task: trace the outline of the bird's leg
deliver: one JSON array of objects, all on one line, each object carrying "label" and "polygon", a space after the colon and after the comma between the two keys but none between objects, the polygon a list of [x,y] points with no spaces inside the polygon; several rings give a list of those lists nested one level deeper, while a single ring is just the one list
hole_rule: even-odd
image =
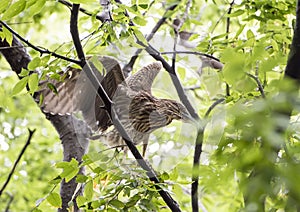
[{"label": "bird's leg", "polygon": [[149,143],[143,143],[143,152],[142,153],[143,157],[145,157],[146,151],[148,144]]}]

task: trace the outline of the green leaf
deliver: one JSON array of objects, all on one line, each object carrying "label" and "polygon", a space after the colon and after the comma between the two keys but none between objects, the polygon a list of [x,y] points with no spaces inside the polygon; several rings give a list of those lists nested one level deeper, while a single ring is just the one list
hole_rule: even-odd
[{"label": "green leaf", "polygon": [[166,172],[162,172],[164,173],[160,176],[162,180],[168,180],[170,177],[168,173]]},{"label": "green leaf", "polygon": [[80,174],[79,173],[76,177],[76,182],[79,183],[85,183],[88,179],[88,177],[84,175]]},{"label": "green leaf", "polygon": [[3,32],[5,40],[6,40],[10,47],[11,45],[12,47],[13,35],[12,34],[7,28],[3,27]]},{"label": "green leaf", "polygon": [[93,181],[91,180],[87,182],[84,189],[84,196],[86,197],[87,201],[88,201],[92,200],[93,194]]},{"label": "green leaf", "polygon": [[47,83],[47,87],[54,93],[57,95],[58,95],[58,92],[55,86],[56,85],[54,85],[51,83]]},{"label": "green leaf", "polygon": [[39,13],[42,9],[44,6],[46,2],[46,0],[37,0],[39,1],[35,1],[35,2],[30,8],[30,12],[32,16]]},{"label": "green leaf", "polygon": [[125,204],[124,206],[124,203],[116,199],[115,199],[111,201],[110,200],[109,204],[114,207],[118,209],[120,209],[124,208]]},{"label": "green leaf", "polygon": [[26,87],[29,77],[28,76],[23,78],[14,86],[14,88],[12,90],[12,96],[13,96],[19,93]]},{"label": "green leaf", "polygon": [[40,57],[36,57],[32,59],[28,65],[28,69],[31,70],[33,70],[40,66],[41,62],[41,61]]},{"label": "green leaf", "polygon": [[255,36],[253,32],[249,29],[247,32],[247,38],[248,40],[253,39],[255,39]]},{"label": "green leaf", "polygon": [[20,0],[18,1],[17,1],[10,6],[4,13],[1,19],[4,20],[8,20],[22,12],[25,8],[26,4],[26,0]]},{"label": "green leaf", "polygon": [[76,159],[72,158],[73,159],[69,162],[64,161],[62,162],[57,163],[56,166],[58,168],[62,168],[63,170],[63,172],[59,175],[63,178],[65,178],[65,181],[68,182],[73,178],[76,176],[79,171],[78,162]]},{"label": "green leaf", "polygon": [[186,71],[184,68],[178,66],[177,71],[178,74],[180,79],[185,79]]},{"label": "green leaf", "polygon": [[47,55],[41,58],[41,65],[45,66],[47,64],[51,57],[51,55]]},{"label": "green leaf", "polygon": [[77,196],[76,201],[76,202],[78,206],[79,207],[84,206],[87,201],[85,197],[83,196]]},{"label": "green leaf", "polygon": [[246,10],[245,10],[240,9],[230,14],[227,14],[226,17],[236,17],[241,15],[245,13]]},{"label": "green leaf", "polygon": [[0,9],[0,14],[5,10],[6,10],[9,5],[10,4],[12,0],[1,0]]},{"label": "green leaf", "polygon": [[29,72],[29,70],[22,68],[21,73],[20,72],[19,76],[22,77],[28,76]]},{"label": "green leaf", "polygon": [[53,206],[57,208],[60,208],[62,204],[62,202],[61,198],[59,194],[55,192],[51,193],[47,198],[47,201]]},{"label": "green leaf", "polygon": [[145,45],[147,45],[147,41],[143,34],[139,31],[141,30],[139,30],[135,27],[131,27],[132,30],[134,34],[138,40],[139,41],[143,43]]},{"label": "green leaf", "polygon": [[236,33],[235,37],[233,38],[237,38],[243,31],[246,25],[242,25],[238,30]]},{"label": "green leaf", "polygon": [[141,26],[145,26],[147,23],[147,21],[143,18],[139,16],[135,16],[132,21],[136,24]]},{"label": "green leaf", "polygon": [[91,63],[97,70],[99,72],[105,75],[106,74],[102,72],[105,71],[107,71],[103,69],[103,66],[101,62],[97,56],[95,55],[93,56],[91,56],[93,57],[89,59],[89,63]]},{"label": "green leaf", "polygon": [[30,92],[32,92],[32,93],[38,90],[39,78],[37,73],[34,73],[29,76],[28,84]]},{"label": "green leaf", "polygon": [[62,179],[61,176],[58,175],[58,176],[54,178],[50,181],[48,182],[51,184],[56,184],[60,183]]}]

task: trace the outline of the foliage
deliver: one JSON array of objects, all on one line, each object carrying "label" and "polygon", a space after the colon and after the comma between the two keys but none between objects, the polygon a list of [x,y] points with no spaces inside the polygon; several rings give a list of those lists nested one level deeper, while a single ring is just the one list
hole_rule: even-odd
[{"label": "foliage", "polygon": [[[204,135],[204,145],[199,169],[200,181],[199,201],[203,211],[258,211],[263,209],[270,211],[284,210],[289,211],[299,208],[300,187],[298,186],[299,166],[299,145],[298,96],[292,90],[291,82],[282,80],[293,32],[295,2],[287,0],[250,0],[238,1],[231,6],[227,0],[200,1],[194,0],[181,29],[194,32],[189,41],[197,44],[192,51],[212,54],[220,59],[224,66],[223,71],[215,71],[210,68],[200,71],[201,61],[198,56],[178,54],[176,64],[179,77],[200,117],[207,123]],[[23,70],[20,81],[10,72],[7,64],[1,58],[0,87],[0,166],[0,184],[5,181],[11,166],[26,139],[26,128],[36,128],[37,132],[33,140],[4,195],[0,199],[1,208],[8,205],[11,197],[13,202],[9,206],[12,211],[43,211],[56,210],[61,204],[58,188],[62,179],[68,181],[76,175],[76,181],[85,186],[84,194],[76,199],[78,206],[87,210],[126,211],[168,211],[165,204],[143,171],[131,157],[107,147],[100,142],[93,141],[82,163],[75,160],[68,162],[60,162],[61,154],[59,139],[53,128],[46,120],[30,96],[38,89],[38,82],[49,74],[53,79],[62,80],[57,73],[74,64],[48,55],[42,55],[28,47],[29,54],[33,57],[28,69],[39,69],[41,74],[29,75],[29,71]],[[124,66],[141,46],[136,43],[136,37],[146,44],[145,36],[164,14],[168,19],[149,43],[161,52],[173,51],[174,31],[171,24],[175,18],[184,17],[187,1],[132,1],[125,4],[112,3],[112,22],[101,23],[95,15],[103,9],[96,0],[87,1],[71,0],[75,3],[83,3],[82,7],[92,12],[92,16],[80,14],[79,22],[82,44],[87,55],[112,55]],[[0,19],[6,21],[21,35],[37,46],[41,46],[71,58],[77,57],[69,33],[69,9],[57,1],[48,1],[2,0],[0,7]],[[190,189],[192,170],[193,148],[197,131],[193,126],[175,122],[169,126],[152,134],[147,158],[158,172],[163,188],[167,189],[178,202],[183,211],[190,211]],[[176,93],[166,72],[160,74],[154,86],[154,94],[161,97],[176,98]],[[137,60],[134,71],[153,60],[143,51]],[[217,106],[205,120],[203,117],[209,107],[219,98],[225,98],[225,103]],[[3,29],[0,38],[11,41],[11,34]],[[295,110],[290,118],[281,114],[282,111],[287,111],[291,108]],[[81,166],[86,166],[86,175],[79,175],[78,171]],[[172,4],[178,4],[175,10],[165,11]],[[171,63],[171,55],[164,55],[167,61]],[[226,82],[231,92],[226,96]],[[186,50],[186,48],[178,45],[176,50]],[[266,197],[265,205],[261,206],[261,200]],[[30,92],[24,92],[27,84]]]}]

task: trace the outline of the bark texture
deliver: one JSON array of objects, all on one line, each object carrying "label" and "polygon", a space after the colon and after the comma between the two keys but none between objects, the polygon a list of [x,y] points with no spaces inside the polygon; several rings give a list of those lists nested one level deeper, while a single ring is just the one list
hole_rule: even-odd
[{"label": "bark texture", "polygon": [[[68,115],[61,116],[57,115],[45,114],[47,118],[53,125],[57,131],[60,137],[63,147],[64,161],[70,161],[73,157],[81,163],[82,157],[87,150],[89,142],[87,138],[91,131],[88,127],[84,122],[79,120],[72,116]],[[27,69],[28,64],[31,60],[31,58],[23,45],[19,40],[14,37],[11,47],[5,40],[1,41],[0,39],[0,51],[10,65],[12,70],[17,73],[17,74],[21,72],[22,68]],[[60,192],[62,199],[62,208],[58,211],[68,211],[68,203],[71,201],[77,186],[74,178],[71,181],[67,183],[64,180],[61,184],[61,188]],[[79,211],[74,200],[74,211]],[[82,173],[85,171],[81,168],[80,173]],[[81,190],[76,194],[80,194]]]}]

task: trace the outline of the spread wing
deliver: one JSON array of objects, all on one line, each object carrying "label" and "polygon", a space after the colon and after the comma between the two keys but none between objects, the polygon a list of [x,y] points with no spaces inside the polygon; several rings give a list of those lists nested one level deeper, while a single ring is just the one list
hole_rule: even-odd
[{"label": "spread wing", "polygon": [[[41,106],[42,110],[54,114],[69,114],[74,112],[81,111],[84,118],[87,123],[92,129],[97,130],[97,129],[104,130],[112,124],[108,114],[102,107],[104,105],[102,99],[97,95],[97,91],[93,87],[85,73],[79,69],[69,68],[65,74],[64,72],[65,79],[61,82],[50,80],[45,81],[40,84],[41,89],[38,93],[42,94],[44,99]],[[94,64],[90,64],[93,71],[110,98],[112,98],[119,84],[125,80],[119,64],[116,60],[110,57],[100,57],[99,60],[102,64],[106,73],[99,72]],[[56,94],[46,87],[49,82],[53,84],[58,92],[58,94]]]},{"label": "spread wing", "polygon": [[129,87],[133,90],[136,91],[140,91],[142,90],[150,93],[151,95],[151,87],[155,78],[159,72],[161,70],[162,66],[161,62],[154,62],[144,67],[134,74],[126,79],[126,82]]}]

